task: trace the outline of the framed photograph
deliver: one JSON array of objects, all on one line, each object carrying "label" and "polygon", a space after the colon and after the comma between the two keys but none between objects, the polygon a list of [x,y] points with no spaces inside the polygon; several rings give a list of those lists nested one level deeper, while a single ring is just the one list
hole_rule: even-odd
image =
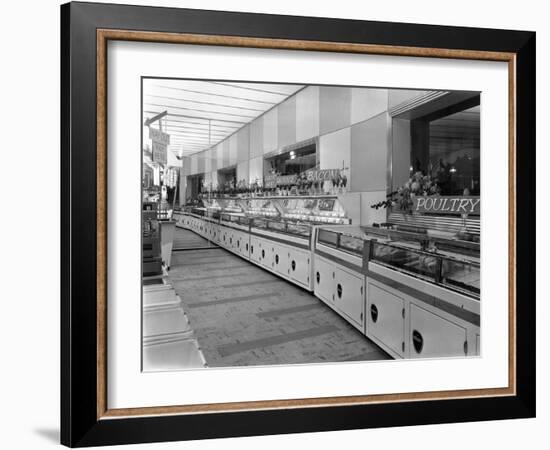
[{"label": "framed photograph", "polygon": [[535,417],[535,32],[85,3],[71,3],[61,6],[61,171],[62,177],[61,442],[71,447]]}]

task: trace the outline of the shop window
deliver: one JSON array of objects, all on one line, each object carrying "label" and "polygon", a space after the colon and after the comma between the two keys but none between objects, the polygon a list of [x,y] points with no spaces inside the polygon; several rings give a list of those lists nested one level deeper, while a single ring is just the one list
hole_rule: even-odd
[{"label": "shop window", "polygon": [[411,146],[410,170],[411,175],[418,172],[436,179],[441,195],[479,195],[480,189],[480,114],[479,97],[465,105],[459,105],[422,117],[410,121]]},{"label": "shop window", "polygon": [[309,169],[316,167],[317,162],[316,159],[316,143],[312,143],[308,145],[296,148],[290,149],[280,154],[264,159],[264,173],[267,174],[290,175],[302,173]]}]

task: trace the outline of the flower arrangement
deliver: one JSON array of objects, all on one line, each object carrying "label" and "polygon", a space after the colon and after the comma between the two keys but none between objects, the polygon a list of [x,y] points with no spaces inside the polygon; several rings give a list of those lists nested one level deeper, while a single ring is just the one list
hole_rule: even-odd
[{"label": "flower arrangement", "polygon": [[423,196],[438,195],[440,191],[437,178],[434,178],[430,175],[425,175],[420,171],[416,171],[409,179],[406,183],[395,191],[389,193],[386,200],[370,206],[377,210],[382,207],[387,208],[394,205],[404,212],[411,212],[413,204],[413,199],[417,196]]}]

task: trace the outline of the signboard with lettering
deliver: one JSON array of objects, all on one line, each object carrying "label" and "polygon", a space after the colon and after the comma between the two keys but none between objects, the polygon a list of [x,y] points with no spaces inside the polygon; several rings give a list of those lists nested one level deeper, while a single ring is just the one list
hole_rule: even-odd
[{"label": "signboard with lettering", "polygon": [[283,175],[285,176],[277,175],[269,175],[265,176],[264,183],[265,188],[273,188],[279,185],[294,185],[297,181],[297,177],[296,173],[291,175]]},{"label": "signboard with lettering", "polygon": [[170,135],[157,129],[150,127],[149,128],[149,138],[154,142],[165,145],[166,146],[170,144]]},{"label": "signboard with lettering", "polygon": [[[323,181],[337,178],[340,173],[340,169],[309,169],[302,173],[306,175],[308,181]],[[295,174],[291,175],[275,175],[271,174],[264,177],[264,186],[267,188],[272,188],[278,185],[292,185],[296,183],[298,179],[298,175]]]},{"label": "signboard with lettering", "polygon": [[277,184],[277,175],[266,175],[264,178],[264,184],[265,188],[275,188]]},{"label": "signboard with lettering", "polygon": [[340,173],[340,169],[311,169],[304,171],[309,181],[319,181],[330,180],[338,177]]},{"label": "signboard with lettering", "polygon": [[162,165],[166,165],[167,163],[167,146],[161,143],[154,141],[153,140],[152,145],[152,160]]},{"label": "signboard with lettering", "polygon": [[421,196],[413,198],[413,212],[443,214],[465,214],[479,216],[480,214],[480,196]]},{"label": "signboard with lettering", "polygon": [[149,137],[152,141],[152,160],[162,165],[167,165],[167,147],[170,143],[170,135],[160,130],[150,127],[149,128]]}]

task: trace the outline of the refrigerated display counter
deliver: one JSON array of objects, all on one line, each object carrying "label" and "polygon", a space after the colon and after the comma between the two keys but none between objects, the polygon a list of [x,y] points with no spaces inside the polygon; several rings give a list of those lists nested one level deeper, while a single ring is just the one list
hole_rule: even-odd
[{"label": "refrigerated display counter", "polygon": [[480,285],[479,258],[469,247],[466,253],[460,245],[454,246],[452,240],[447,240],[438,248],[441,243],[424,236],[375,234],[369,233],[359,227],[321,227],[317,232],[314,254],[314,294],[395,358],[420,358],[450,356],[474,356],[480,354]]},{"label": "refrigerated display counter", "polygon": [[272,217],[272,218],[280,216],[280,210],[276,206],[276,202],[270,199],[264,198],[252,198],[243,201],[244,206],[244,210],[247,215],[254,217]]},{"label": "refrigerated display counter", "polygon": [[[337,197],[326,196],[322,198],[287,198],[235,199],[218,205],[229,205],[229,210],[205,207],[203,216],[197,206],[179,213],[184,217],[182,226],[198,233],[239,256],[313,293],[357,329],[395,358],[418,358],[448,356],[464,357],[480,355],[480,282],[479,243],[466,241],[458,236],[449,239],[439,234],[406,230],[389,230],[338,223],[340,216],[324,216],[329,223],[319,223],[317,214],[324,208],[335,212]],[[279,212],[280,216],[269,216],[272,207]],[[264,209],[264,214],[253,215],[251,211]],[[318,205],[328,200],[335,200],[334,204]]]},{"label": "refrigerated display counter", "polygon": [[412,243],[380,242],[372,241],[367,274],[367,305],[368,317],[365,334],[396,357],[415,358],[473,356],[480,354],[480,272],[479,259],[462,257],[457,254],[443,254],[436,250],[426,251],[413,247]]},{"label": "refrigerated display counter", "polygon": [[277,219],[253,218],[250,223],[250,260],[298,285],[310,290],[312,286],[312,278],[311,274],[312,266],[311,247],[314,228],[311,224]]},{"label": "refrigerated display counter", "polygon": [[473,259],[459,259],[459,257],[437,251],[424,251],[406,246],[406,243],[384,243],[373,241],[371,245],[370,261],[375,263],[421,279],[471,297],[478,300],[480,292],[480,262]]},{"label": "refrigerated display counter", "polygon": [[358,330],[364,333],[365,287],[364,258],[365,246],[369,244],[360,228],[355,226],[333,226],[319,228],[315,245],[314,260],[314,294],[343,317]]},{"label": "refrigerated display counter", "polygon": [[242,213],[221,213],[220,218],[219,225],[216,225],[213,241],[219,245],[246,259],[249,259],[249,239],[250,219]]},{"label": "refrigerated display counter", "polygon": [[350,224],[351,220],[348,218],[345,210],[337,196],[314,196],[312,197],[301,197],[283,198],[279,200],[280,208],[282,212],[281,216],[286,219],[305,221],[317,224]]}]

